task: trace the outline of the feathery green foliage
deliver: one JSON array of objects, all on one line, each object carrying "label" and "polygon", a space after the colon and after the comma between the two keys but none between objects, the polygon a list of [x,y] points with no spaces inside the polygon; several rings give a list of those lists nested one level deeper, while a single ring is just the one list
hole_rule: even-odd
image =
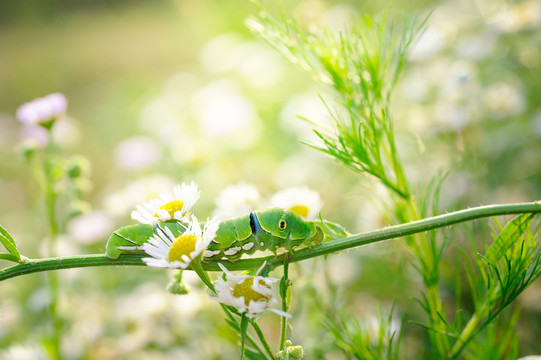
[{"label": "feathery green foliage", "polygon": [[325,27],[320,33],[307,33],[291,19],[283,18],[281,22],[275,20],[266,12],[262,10],[259,16],[250,18],[246,23],[251,29],[300,68],[312,75],[314,79],[334,89],[336,106],[326,103],[328,114],[333,120],[334,130],[314,129],[323,144],[312,144],[312,146],[328,154],[346,166],[358,172],[371,174],[403,198],[408,198],[410,194],[396,148],[394,130],[390,108],[391,94],[403,68],[409,47],[424,28],[425,20],[419,20],[415,17],[407,17],[399,28],[394,23],[389,24],[385,16],[377,20],[365,15],[350,31],[337,33]]},{"label": "feathery green foliage", "polygon": [[389,360],[400,359],[399,354],[399,349],[401,337],[401,329],[394,328],[393,317],[394,305],[385,317],[381,310],[377,314],[380,323],[368,322],[361,323],[359,320],[343,315],[338,319],[334,319],[329,316],[324,318],[323,324],[333,337],[335,347],[341,349],[348,359],[369,360]]}]

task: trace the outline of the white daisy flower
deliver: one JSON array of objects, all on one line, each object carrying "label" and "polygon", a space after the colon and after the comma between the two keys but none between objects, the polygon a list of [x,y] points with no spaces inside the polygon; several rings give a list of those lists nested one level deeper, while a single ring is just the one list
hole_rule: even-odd
[{"label": "white daisy flower", "polygon": [[60,93],[53,93],[41,98],[37,98],[29,102],[24,104],[18,108],[16,115],[20,122],[29,125],[37,125],[50,126],[59,117],[65,114],[67,106],[67,101],[64,95]]},{"label": "white daisy flower", "polygon": [[151,200],[141,205],[136,205],[136,210],[131,213],[131,218],[144,224],[152,224],[157,222],[161,222],[173,220],[186,221],[185,215],[200,197],[200,192],[197,185],[192,181],[189,185],[185,184],[174,186],[173,193],[163,194],[157,199]]},{"label": "white daisy flower", "polygon": [[192,214],[192,218],[185,232],[176,238],[166,226],[155,235],[149,238],[148,242],[143,244],[142,248],[150,257],[143,258],[142,260],[146,265],[155,267],[178,268],[186,269],[193,260],[200,258],[204,251],[216,236],[220,221],[215,218],[207,221],[202,230],[196,217]]},{"label": "white daisy flower", "polygon": [[318,193],[303,186],[304,187],[291,187],[278,192],[271,197],[270,206],[284,208],[294,212],[299,216],[305,219],[315,219],[319,213],[323,205],[320,195]]},{"label": "white daisy flower", "polygon": [[211,299],[229,306],[235,307],[240,313],[244,313],[247,317],[252,318],[260,316],[265,310],[269,310],[279,315],[286,317],[290,317],[291,315],[282,311],[269,307],[277,301],[273,298],[272,283],[280,279],[258,276],[265,264],[259,269],[255,276],[247,275],[234,275],[227,270],[220,262],[219,265],[226,275],[226,280],[220,277],[214,285],[218,297]]},{"label": "white daisy flower", "polygon": [[216,208],[213,213],[216,216],[222,219],[230,218],[247,214],[259,207],[261,203],[261,197],[256,186],[242,182],[237,184],[228,186],[217,196],[215,200]]}]

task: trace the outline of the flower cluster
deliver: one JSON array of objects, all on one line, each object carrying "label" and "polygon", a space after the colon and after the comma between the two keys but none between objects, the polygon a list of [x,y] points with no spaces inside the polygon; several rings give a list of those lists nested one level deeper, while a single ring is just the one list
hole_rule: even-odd
[{"label": "flower cluster", "polygon": [[[187,214],[200,197],[200,193],[196,184],[192,182],[190,185],[182,184],[175,187],[172,193],[162,194],[158,198],[136,206],[136,210],[131,213],[132,218],[144,224],[154,224],[156,231],[141,248],[149,256],[141,259],[146,265],[154,267],[185,269],[194,264],[198,264],[210,243],[215,240],[220,223],[219,219],[214,217],[201,226],[195,215],[187,216]],[[232,275],[222,264],[218,264],[225,273],[225,279],[221,278],[214,285],[217,296],[214,300],[237,309],[238,312],[250,318],[258,317],[266,310],[272,311],[282,316],[289,317],[288,313],[269,307],[274,303],[272,285],[277,279],[257,275],[263,267],[259,269],[255,276],[245,275]],[[177,237],[170,228],[164,225],[171,222],[176,222],[184,231]]]}]

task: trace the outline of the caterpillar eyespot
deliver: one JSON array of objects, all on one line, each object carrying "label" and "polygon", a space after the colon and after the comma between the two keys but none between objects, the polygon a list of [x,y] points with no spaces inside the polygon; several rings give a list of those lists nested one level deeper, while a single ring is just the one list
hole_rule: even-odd
[{"label": "caterpillar eyespot", "polygon": [[282,219],[282,220],[279,221],[278,228],[281,230],[285,230],[286,226],[287,226],[287,222],[286,221]]}]

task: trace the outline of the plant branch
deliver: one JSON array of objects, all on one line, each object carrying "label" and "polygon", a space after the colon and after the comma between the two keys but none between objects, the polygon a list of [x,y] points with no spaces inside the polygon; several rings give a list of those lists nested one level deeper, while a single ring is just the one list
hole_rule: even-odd
[{"label": "plant branch", "polygon": [[[476,219],[495,216],[528,213],[541,213],[541,202],[534,202],[483,206],[462,210],[389,227],[369,232],[354,235],[307,248],[299,249],[293,254],[243,259],[233,262],[226,260],[219,261],[231,271],[253,269],[259,267],[264,261],[268,261],[272,269],[284,264],[284,257],[288,255],[289,263],[297,262],[385,240],[402,237]],[[37,259],[29,259],[23,263],[0,270],[0,281],[19,276],[37,272],[74,268],[102,266],[129,265],[146,266],[141,260],[144,255],[122,255],[117,259],[113,259],[101,254]],[[217,263],[203,263],[202,268],[206,271],[221,271]]]}]

